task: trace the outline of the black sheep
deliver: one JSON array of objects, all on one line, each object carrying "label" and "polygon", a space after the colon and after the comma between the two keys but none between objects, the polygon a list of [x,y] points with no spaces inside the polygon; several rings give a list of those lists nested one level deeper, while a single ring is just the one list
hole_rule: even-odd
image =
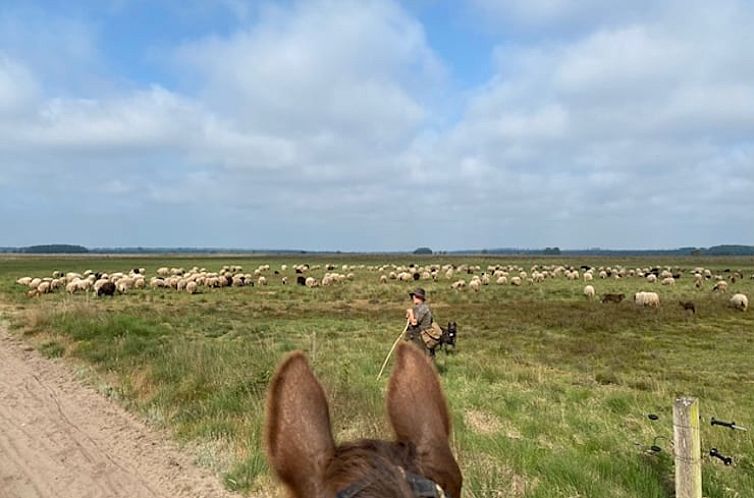
[{"label": "black sheep", "polygon": [[98,288],[97,293],[98,297],[104,296],[108,296],[113,297],[116,291],[116,287],[114,283],[109,281],[104,283]]}]

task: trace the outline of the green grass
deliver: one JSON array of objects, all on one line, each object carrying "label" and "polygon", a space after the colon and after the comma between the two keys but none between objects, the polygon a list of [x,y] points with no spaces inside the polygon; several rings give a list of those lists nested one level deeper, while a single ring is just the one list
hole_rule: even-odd
[{"label": "green grass", "polygon": [[[727,308],[727,297],[696,290],[688,277],[669,288],[636,279],[593,281],[598,294],[657,289],[664,304],[657,310],[638,309],[627,301],[617,306],[588,302],[582,297],[583,281],[550,280],[534,286],[485,286],[480,293],[450,291],[448,281],[424,282],[439,321],[459,321],[459,352],[437,360],[454,419],[453,445],[465,475],[465,497],[673,497],[672,449],[666,440],[657,439],[664,452],[654,456],[643,450],[658,436],[672,438],[671,403],[680,394],[699,396],[705,421],[714,416],[754,428],[754,312],[740,313]],[[194,296],[162,290],[133,291],[110,300],[55,294],[32,300],[12,281],[23,275],[45,275],[56,269],[82,271],[88,268],[109,271],[145,266],[151,274],[160,266],[204,266],[213,270],[224,264],[241,264],[248,271],[260,264],[323,263],[320,259],[304,254],[297,258],[0,258],[0,296],[16,330],[48,356],[91,365],[107,393],[196,450],[198,461],[218,471],[229,488],[251,493],[272,490],[272,482],[260,444],[265,388],[282,354],[295,348],[307,351],[328,392],[336,438],[388,437],[383,398],[386,382],[374,378],[391,342],[401,329],[410,283],[379,285],[377,273],[359,270],[354,281],[330,288],[311,289],[282,285],[270,274],[270,287],[210,290]],[[702,448],[716,447],[737,459],[732,469],[708,460],[704,464],[704,495],[710,498],[754,497],[754,445],[751,434],[715,429],[704,423]],[[747,277],[754,272],[753,258],[655,260],[589,260],[589,264],[663,265],[744,269]],[[533,262],[581,264],[582,260],[467,258],[459,261],[448,257],[418,261],[514,264],[529,268]],[[326,257],[339,264],[409,263],[408,258]],[[693,298],[699,309],[698,317],[689,317],[675,302]],[[754,296],[754,280],[744,279],[730,288]],[[649,421],[647,413],[658,413],[660,421]]]}]

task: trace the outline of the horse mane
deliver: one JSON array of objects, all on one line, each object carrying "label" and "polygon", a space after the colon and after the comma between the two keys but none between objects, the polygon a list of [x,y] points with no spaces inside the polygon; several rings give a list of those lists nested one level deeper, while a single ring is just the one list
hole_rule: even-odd
[{"label": "horse mane", "polygon": [[358,441],[345,443],[337,447],[334,457],[326,471],[326,480],[332,488],[334,494],[350,487],[358,489],[358,498],[413,498],[413,494],[405,479],[405,472],[419,473],[416,463],[416,448],[411,444],[387,442],[379,440],[364,439]]}]

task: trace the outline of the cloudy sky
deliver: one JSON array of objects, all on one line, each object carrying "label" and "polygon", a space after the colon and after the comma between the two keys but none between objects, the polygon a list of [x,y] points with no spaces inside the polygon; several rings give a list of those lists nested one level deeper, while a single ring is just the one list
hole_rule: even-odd
[{"label": "cloudy sky", "polygon": [[627,0],[403,0],[296,0],[273,2],[230,0],[3,0],[0,12],[0,247],[61,242],[95,246],[178,246],[368,250],[403,250],[426,244],[436,249],[497,247],[654,248],[754,242],[754,2],[747,0]]}]

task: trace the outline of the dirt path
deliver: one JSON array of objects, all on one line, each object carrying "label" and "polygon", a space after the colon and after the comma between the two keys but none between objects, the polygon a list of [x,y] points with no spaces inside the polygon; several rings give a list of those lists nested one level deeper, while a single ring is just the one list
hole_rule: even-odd
[{"label": "dirt path", "polygon": [[198,497],[207,498],[236,496],[224,490],[218,479],[209,472],[193,465],[190,457],[184,454],[163,435],[149,428],[118,406],[78,382],[70,368],[60,362],[47,360],[12,337],[0,325],[0,498],[25,498]]}]

